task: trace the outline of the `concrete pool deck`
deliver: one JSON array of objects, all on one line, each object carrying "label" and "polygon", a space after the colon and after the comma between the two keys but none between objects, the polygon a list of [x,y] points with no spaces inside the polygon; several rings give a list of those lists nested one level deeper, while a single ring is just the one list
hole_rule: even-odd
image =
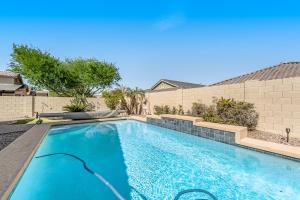
[{"label": "concrete pool deck", "polygon": [[162,116],[137,116],[121,117],[102,119],[70,121],[66,121],[36,125],[18,138],[0,152],[0,192],[1,200],[7,199],[9,196],[15,185],[23,173],[42,140],[51,126],[59,125],[72,124],[88,123],[108,121],[132,119],[138,121],[147,122],[147,117],[153,117],[158,118],[165,117],[176,118],[184,120],[192,121],[195,126],[199,126],[235,132],[241,131],[236,142],[238,144],[247,148],[247,147],[255,150],[259,150],[291,158],[296,160],[300,159],[300,148],[286,145],[273,143],[255,139],[247,138],[247,131],[245,134],[245,127],[240,127],[204,122],[197,118],[184,116],[170,115],[164,115]]},{"label": "concrete pool deck", "polygon": [[41,141],[43,137],[50,127],[49,123],[35,126],[26,132],[14,141],[0,152],[0,193],[1,199],[6,199],[11,191],[13,186],[17,181],[18,177],[20,177],[22,173],[25,169],[38,145]]}]

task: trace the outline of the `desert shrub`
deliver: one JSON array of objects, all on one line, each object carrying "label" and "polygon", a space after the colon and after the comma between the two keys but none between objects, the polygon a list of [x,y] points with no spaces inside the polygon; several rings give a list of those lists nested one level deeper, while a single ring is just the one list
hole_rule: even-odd
[{"label": "desert shrub", "polygon": [[176,115],[178,112],[178,110],[174,105],[171,110],[170,114]]},{"label": "desert shrub", "polygon": [[171,114],[171,111],[169,106],[168,105],[164,105],[160,106],[155,105],[154,108],[154,114],[158,115],[163,114]]},{"label": "desert shrub", "polygon": [[110,91],[104,91],[102,94],[102,96],[104,99],[106,106],[112,110],[115,110],[116,109],[119,104],[120,106],[121,99],[123,98],[123,94],[121,89],[118,88]]},{"label": "desert shrub", "polygon": [[214,105],[212,105],[208,107],[206,111],[206,112],[203,113],[202,118],[206,121],[217,123],[226,123],[222,120],[223,119],[219,117],[217,113],[216,106]]},{"label": "desert shrub", "polygon": [[135,115],[141,115],[143,112],[143,107],[146,103],[145,93],[143,90],[136,88],[122,87],[120,87],[113,90],[103,92],[102,95],[108,108],[112,110],[119,109],[125,110],[128,115],[134,114]]},{"label": "desert shrub", "polygon": [[154,114],[158,115],[163,114],[163,111],[162,106],[154,105]]},{"label": "desert shrub", "polygon": [[183,107],[184,106],[180,105],[178,107],[178,113],[176,114],[180,115],[184,115]]},{"label": "desert shrub", "polygon": [[86,98],[84,97],[86,96],[77,95],[74,97],[75,98],[71,100],[71,104],[69,105],[64,106],[63,108],[65,111],[72,112],[80,112],[91,111],[93,108],[92,104],[88,103]]},{"label": "desert shrub", "polygon": [[192,105],[191,111],[191,115],[194,116],[201,116],[206,112],[208,108],[205,104],[194,102]]},{"label": "desert shrub", "polygon": [[192,112],[189,110],[185,112],[185,115],[190,116],[192,116]]},{"label": "desert shrub", "polygon": [[181,105],[180,104],[178,108],[177,109],[174,105],[171,109],[168,105],[164,105],[160,106],[156,105],[154,107],[154,114],[158,115],[165,114],[174,114],[183,115],[183,110]]},{"label": "desert shrub", "polygon": [[236,101],[233,99],[228,99],[220,98],[222,99],[217,99],[215,105],[209,107],[206,112],[202,115],[203,119],[206,121],[236,125],[245,126],[250,130],[254,130],[256,126],[258,121],[258,114],[255,110],[254,108],[254,104],[242,101]]},{"label": "desert shrub", "polygon": [[163,114],[170,114],[170,107],[168,105],[164,105],[163,108]]}]

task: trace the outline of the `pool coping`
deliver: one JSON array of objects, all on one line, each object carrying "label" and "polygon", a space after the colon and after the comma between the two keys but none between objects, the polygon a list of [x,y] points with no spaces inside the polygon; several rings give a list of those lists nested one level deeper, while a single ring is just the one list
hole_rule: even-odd
[{"label": "pool coping", "polygon": [[99,119],[87,120],[65,121],[47,123],[34,126],[2,150],[0,152],[0,199],[4,200],[8,199],[10,194],[14,189],[16,185],[26,169],[33,156],[42,142],[48,131],[52,126],[74,124],[101,122],[109,121],[124,120],[128,119],[128,117],[116,117],[114,118]]}]

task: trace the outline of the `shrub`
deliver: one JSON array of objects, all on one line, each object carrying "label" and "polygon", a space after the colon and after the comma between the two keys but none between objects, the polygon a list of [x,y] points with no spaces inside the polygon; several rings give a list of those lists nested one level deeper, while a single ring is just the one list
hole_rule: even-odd
[{"label": "shrub", "polygon": [[104,91],[102,94],[102,96],[104,99],[106,106],[112,110],[115,110],[116,109],[118,105],[120,105],[121,100],[123,97],[123,95],[122,90],[117,88],[117,89],[109,91]]},{"label": "shrub", "polygon": [[163,110],[162,108],[163,114],[170,114],[170,107],[167,105],[163,106]]},{"label": "shrub", "polygon": [[236,125],[245,126],[250,130],[254,130],[256,126],[258,121],[258,114],[255,110],[254,108],[254,104],[246,102],[238,101],[233,100],[235,99],[228,99],[220,98],[222,99],[217,99],[215,105],[209,107],[206,112],[202,115],[203,119],[206,121]]},{"label": "shrub", "polygon": [[136,88],[132,89],[127,87],[120,87],[110,91],[103,91],[102,95],[108,108],[112,110],[119,108],[123,110],[125,110],[128,115],[133,114],[137,115],[141,115],[143,112],[143,107],[146,103],[145,93],[143,90]]},{"label": "shrub", "polygon": [[178,106],[178,110],[177,114],[180,115],[184,115],[183,106],[181,105]]},{"label": "shrub", "polygon": [[155,105],[154,108],[154,114],[158,115],[163,114],[163,111],[162,106]]},{"label": "shrub", "polygon": [[192,104],[191,115],[194,116],[201,116],[206,112],[208,108],[205,104],[195,102]]},{"label": "shrub", "polygon": [[190,116],[192,116],[192,112],[189,110],[187,111],[186,111],[185,115]]},{"label": "shrub", "polygon": [[170,114],[176,115],[178,113],[178,109],[174,106],[173,106]]},{"label": "shrub", "polygon": [[173,108],[172,110],[172,111],[171,111],[169,106],[167,105],[159,106],[155,105],[154,108],[154,114],[158,115],[165,114],[171,114],[171,112],[173,112]]},{"label": "shrub", "polygon": [[168,105],[164,105],[160,106],[155,105],[154,108],[154,114],[158,115],[165,114],[171,114],[171,111],[169,106]]},{"label": "shrub", "polygon": [[63,108],[65,111],[72,112],[80,112],[91,111],[93,108],[93,106],[87,102],[87,101],[85,97],[80,95],[77,95],[74,97],[75,98],[71,100],[71,104],[69,105],[64,106]]},{"label": "shrub", "polygon": [[156,105],[154,107],[154,114],[158,115],[165,114],[172,114],[176,115],[174,114],[182,115],[184,114],[183,109],[181,105],[178,106],[178,110],[174,105],[171,110],[170,107],[168,105],[164,105],[160,106]]}]

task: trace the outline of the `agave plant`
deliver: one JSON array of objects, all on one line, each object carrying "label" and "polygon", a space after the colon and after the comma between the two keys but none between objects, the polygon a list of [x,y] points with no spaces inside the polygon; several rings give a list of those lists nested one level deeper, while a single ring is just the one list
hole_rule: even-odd
[{"label": "agave plant", "polygon": [[64,110],[70,112],[80,112],[91,111],[93,108],[92,104],[88,103],[86,97],[83,95],[76,95],[75,94],[74,99],[71,100],[71,104],[63,107]]}]

